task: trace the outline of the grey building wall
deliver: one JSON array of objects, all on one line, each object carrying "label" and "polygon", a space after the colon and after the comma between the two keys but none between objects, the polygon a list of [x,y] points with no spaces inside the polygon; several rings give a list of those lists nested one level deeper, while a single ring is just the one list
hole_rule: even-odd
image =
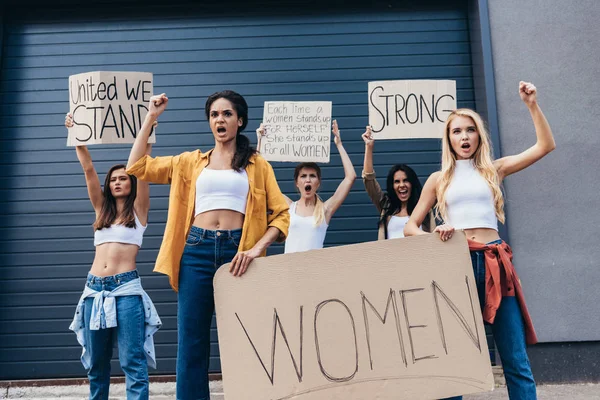
[{"label": "grey building wall", "polygon": [[502,155],[517,154],[535,143],[535,134],[528,110],[518,97],[518,80],[530,80],[537,86],[539,102],[552,127],[558,148],[548,156],[528,169],[508,178],[505,182],[507,197],[508,233],[515,255],[516,265],[525,288],[527,300],[541,342],[600,341],[600,319],[598,315],[600,271],[600,247],[598,243],[599,222],[600,166],[600,111],[600,0],[489,0],[489,9],[496,92]]}]

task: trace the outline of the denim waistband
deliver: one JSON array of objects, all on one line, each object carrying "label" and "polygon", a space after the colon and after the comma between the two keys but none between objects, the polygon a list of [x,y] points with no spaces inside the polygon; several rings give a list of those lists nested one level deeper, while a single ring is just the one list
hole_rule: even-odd
[{"label": "denim waistband", "polygon": [[87,282],[94,283],[101,283],[105,284],[116,283],[116,284],[125,283],[133,280],[139,278],[139,274],[137,270],[134,270],[126,272],[110,276],[101,277],[88,273]]},{"label": "denim waistband", "polygon": [[242,233],[242,229],[224,230],[211,230],[200,228],[201,227],[192,226],[190,232],[202,238],[207,238],[211,239],[220,238],[230,238],[237,239],[241,238]]}]

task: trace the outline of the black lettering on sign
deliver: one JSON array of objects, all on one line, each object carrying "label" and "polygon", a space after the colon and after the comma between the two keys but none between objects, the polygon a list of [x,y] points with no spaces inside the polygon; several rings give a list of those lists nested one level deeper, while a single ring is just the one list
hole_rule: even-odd
[{"label": "black lettering on sign", "polygon": [[277,332],[278,328],[290,355],[299,382],[302,382],[303,370],[303,306],[300,306],[300,318],[299,335],[300,339],[299,348],[299,364],[298,364],[290,347],[288,339],[282,324],[276,308],[274,308],[271,353],[271,368],[269,373],[266,366],[248,332],[237,313],[235,314],[245,334],[270,382],[274,386],[275,359]]},{"label": "black lettering on sign", "polygon": [[88,110],[93,110],[93,119],[94,123],[93,128],[93,135],[95,141],[97,138],[97,131],[98,133],[97,124],[97,110],[102,109],[104,109],[104,107],[87,107]]},{"label": "black lettering on sign", "polygon": [[435,122],[435,116],[434,118],[435,108],[434,104],[435,100],[435,95],[431,94],[431,112],[427,105],[427,103],[422,94],[419,96],[420,102],[420,118],[422,122],[423,120],[423,110],[426,110],[432,123]]},{"label": "black lettering on sign", "polygon": [[307,158],[308,157],[329,157],[329,149],[324,145],[314,145],[296,144],[292,144],[292,149],[294,156],[299,157]]},{"label": "black lettering on sign", "polygon": [[[435,103],[435,113],[436,119],[440,122],[445,122],[444,120],[440,119],[438,112],[439,111],[438,109],[439,103],[443,98],[448,97],[449,97],[454,100],[454,98],[453,96],[449,94],[445,94],[438,98],[436,102]],[[447,110],[445,109],[440,111],[444,112],[448,112],[449,113],[453,111],[451,110]]]},{"label": "black lettering on sign", "polygon": [[[370,115],[372,123],[372,129],[374,133],[380,132],[386,127],[390,126],[390,112],[394,112],[394,117],[395,125],[403,125],[407,124],[412,125],[438,121],[445,122],[440,116],[440,113],[448,113],[453,110],[440,110],[440,101],[445,98],[448,97],[454,100],[454,96],[450,94],[443,94],[436,99],[436,94],[431,94],[431,101],[422,94],[414,93],[409,93],[405,96],[399,93],[386,94],[383,86],[375,86],[369,94],[369,102],[375,111],[375,115]],[[394,99],[393,106],[395,110],[390,111],[390,97]]]},{"label": "black lettering on sign", "polygon": [[373,370],[373,363],[371,349],[370,329],[366,305],[368,304],[370,308],[375,314],[382,324],[386,323],[388,313],[391,304],[394,313],[395,323],[403,364],[407,367],[407,362],[401,327],[396,295],[394,290],[390,288],[390,290],[383,317],[381,315],[373,305],[367,298],[365,294],[361,291],[362,304],[365,327],[366,338],[371,370]]},{"label": "black lettering on sign", "polygon": [[372,91],[369,96],[370,103],[381,117],[382,120],[380,125],[376,123],[372,125],[373,132],[377,133],[382,131],[385,127],[389,125],[388,100],[389,96],[378,96],[386,98],[385,107],[385,114],[378,108],[376,103],[374,99],[375,92],[379,90],[383,91],[384,90],[382,86],[376,86]]},{"label": "black lettering on sign", "polygon": [[[121,137],[119,133],[115,116],[113,110],[112,104],[109,104],[106,113],[102,126],[100,134],[100,139],[104,138],[103,137],[104,131],[107,128],[112,128],[116,131],[116,135],[119,139]],[[109,116],[113,117],[112,118],[112,125],[107,124]]]},{"label": "black lettering on sign", "polygon": [[[342,382],[351,381],[358,371],[358,349],[356,331],[353,315],[347,305],[338,299],[329,299],[318,304],[315,311],[314,322],[314,328],[315,342],[317,357],[320,369],[325,378],[332,382]],[[355,348],[355,366],[354,370],[350,375],[341,377],[335,377],[326,371],[323,365],[321,352],[319,344],[318,323],[318,318],[319,314],[324,307],[331,304],[332,305],[337,304],[341,305],[347,313],[351,322]]]},{"label": "black lettering on sign", "polygon": [[127,100],[131,100],[133,98],[136,102],[138,99],[140,91],[141,81],[137,81],[137,86],[134,85],[130,87],[129,79],[125,79],[125,84]]},{"label": "black lettering on sign", "polygon": [[412,333],[412,329],[422,328],[426,328],[428,325],[411,325],[409,320],[408,307],[406,301],[406,293],[413,293],[425,290],[423,288],[414,288],[416,289],[400,290],[399,292],[401,296],[401,300],[403,305],[405,319],[408,331],[408,334],[411,348],[412,360],[414,365],[418,361],[428,359],[434,359],[439,357],[434,355],[430,355],[422,357],[415,357],[415,348]]},{"label": "black lettering on sign", "polygon": [[476,321],[475,308],[472,299],[471,286],[470,288],[468,277],[465,275],[465,282],[469,296],[475,332],[470,328],[464,316],[454,302],[452,302],[436,281],[432,281],[431,285],[433,293],[435,308],[440,336],[444,350],[448,355],[448,350],[444,330],[443,322],[440,310],[438,296],[442,298],[451,311],[453,316],[457,319],[463,329],[480,353],[482,352],[478,329]]},{"label": "black lettering on sign", "polygon": [[93,132],[92,127],[87,124],[78,122],[77,117],[79,111],[83,106],[83,110],[84,112],[86,108],[85,105],[79,105],[74,109],[72,114],[73,116],[73,124],[79,126],[86,126],[89,130],[90,133],[88,137],[84,138],[82,138],[76,137],[76,140],[80,142],[86,142],[92,138],[93,134]]},{"label": "black lettering on sign", "polygon": [[131,124],[125,111],[121,105],[119,105],[119,116],[121,123],[121,132],[123,132],[123,137],[125,137],[125,128],[124,124],[126,123],[130,133],[134,138],[136,134],[136,127],[135,118],[134,105],[132,104],[130,105],[131,117]]},{"label": "black lettering on sign", "polygon": [[152,94],[152,92],[145,86],[153,84],[149,81],[142,81],[142,101],[146,103],[148,103]]}]

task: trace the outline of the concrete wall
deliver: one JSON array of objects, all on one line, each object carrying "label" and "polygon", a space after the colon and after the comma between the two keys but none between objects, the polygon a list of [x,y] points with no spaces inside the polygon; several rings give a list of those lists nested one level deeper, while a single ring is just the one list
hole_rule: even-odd
[{"label": "concrete wall", "polygon": [[519,153],[535,143],[535,134],[528,111],[518,96],[518,80],[532,81],[538,87],[538,100],[552,127],[558,148],[538,163],[506,180],[508,227],[509,238],[515,254],[515,262],[525,288],[529,307],[541,342],[600,341],[600,319],[597,314],[600,303],[600,247],[598,241],[600,215],[600,0],[488,0],[502,156]]}]

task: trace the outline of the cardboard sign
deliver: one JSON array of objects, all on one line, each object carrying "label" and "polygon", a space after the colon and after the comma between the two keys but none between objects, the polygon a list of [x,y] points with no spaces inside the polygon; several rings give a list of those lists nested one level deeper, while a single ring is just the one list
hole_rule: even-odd
[{"label": "cardboard sign", "polygon": [[216,273],[214,284],[218,331],[225,395],[228,400],[257,399],[299,399],[304,400],[357,399],[433,399],[492,390],[494,382],[466,237],[458,232],[447,242],[441,242],[436,234],[373,242],[256,259],[240,279],[228,273],[229,264],[222,267]]},{"label": "cardboard sign", "polygon": [[332,102],[265,102],[263,121],[266,134],[261,140],[260,152],[263,157],[269,161],[309,162],[307,161],[328,163],[330,158],[331,124]]},{"label": "cardboard sign", "polygon": [[389,81],[369,82],[368,86],[369,106],[369,123],[372,127],[375,139],[437,138],[441,138],[443,134],[443,126],[450,112],[456,108],[456,82],[451,80],[400,80],[396,81]]},{"label": "cardboard sign", "polygon": [[[69,109],[73,117],[74,126],[68,130],[67,146],[114,143],[133,143],[148,111],[147,105],[153,93],[153,77],[151,73],[139,72],[108,72],[103,71],[78,74],[69,77]],[[154,128],[148,143],[155,143]]]}]

